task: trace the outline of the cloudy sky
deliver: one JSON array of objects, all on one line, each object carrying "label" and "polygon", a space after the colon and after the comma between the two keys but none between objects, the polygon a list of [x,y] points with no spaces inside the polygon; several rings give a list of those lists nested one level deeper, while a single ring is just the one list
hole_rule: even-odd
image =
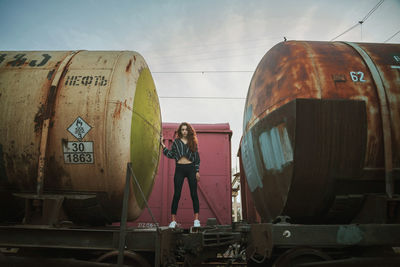
[{"label": "cloudy sky", "polygon": [[[307,40],[330,41],[365,18],[365,22],[335,40],[359,42],[385,42],[400,43],[400,0],[386,0],[378,6],[381,0],[274,0],[161,0],[157,1],[119,0],[66,0],[62,1],[46,0],[0,0],[0,50],[134,50],[143,55],[152,72],[160,99],[163,122],[222,123],[228,122],[233,130],[232,145],[232,153],[236,154],[242,130],[242,121],[245,99],[253,72],[266,52],[285,37],[289,40]],[[237,162],[233,156],[233,168]]]}]

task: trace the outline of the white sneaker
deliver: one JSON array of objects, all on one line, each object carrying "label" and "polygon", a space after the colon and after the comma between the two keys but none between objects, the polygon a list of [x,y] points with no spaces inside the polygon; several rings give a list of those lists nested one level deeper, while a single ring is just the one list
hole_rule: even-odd
[{"label": "white sneaker", "polygon": [[177,221],[173,221],[169,224],[169,228],[176,228],[177,223],[175,222]]},{"label": "white sneaker", "polygon": [[200,227],[201,225],[200,226],[200,221],[196,219],[195,221],[194,219],[194,227]]}]

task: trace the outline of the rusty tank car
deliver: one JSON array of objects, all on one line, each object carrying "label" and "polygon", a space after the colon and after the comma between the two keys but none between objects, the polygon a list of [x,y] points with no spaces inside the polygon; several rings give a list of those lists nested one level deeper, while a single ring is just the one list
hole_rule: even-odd
[{"label": "rusty tank car", "polygon": [[332,42],[290,41],[277,44],[265,54],[254,73],[249,88],[244,112],[243,129],[240,156],[247,182],[262,222],[273,222],[277,216],[289,216],[294,223],[381,223],[399,220],[400,166],[400,44],[390,44]]},{"label": "rusty tank car", "polygon": [[[159,102],[152,76],[144,59],[139,53],[127,51],[41,51],[35,52],[5,51],[0,53],[0,181],[2,221],[18,220],[24,201],[29,201],[35,205],[63,205],[62,215],[81,223],[96,224],[100,222],[108,222],[119,221],[121,214],[121,208],[128,162],[133,162],[133,170],[146,197],[150,195],[157,170],[160,153],[158,142],[161,130],[161,120]],[[133,220],[138,217],[145,204],[136,184],[132,182],[129,198],[128,220]]]}]

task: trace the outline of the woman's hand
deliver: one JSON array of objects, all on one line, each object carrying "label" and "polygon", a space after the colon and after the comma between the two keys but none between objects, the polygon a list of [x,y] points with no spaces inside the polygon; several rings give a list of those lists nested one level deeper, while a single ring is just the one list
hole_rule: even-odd
[{"label": "woman's hand", "polygon": [[163,142],[163,137],[161,134],[160,139],[160,143],[163,149],[164,148],[166,147]]},{"label": "woman's hand", "polygon": [[198,183],[200,180],[200,176],[199,172],[196,172],[196,177]]}]

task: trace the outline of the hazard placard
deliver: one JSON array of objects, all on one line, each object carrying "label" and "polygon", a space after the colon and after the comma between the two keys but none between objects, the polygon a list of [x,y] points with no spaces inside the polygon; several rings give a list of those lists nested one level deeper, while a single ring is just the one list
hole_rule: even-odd
[{"label": "hazard placard", "polygon": [[76,138],[79,140],[82,140],[85,136],[91,129],[92,127],[87,123],[80,117],[78,117],[71,125],[67,130]]}]

